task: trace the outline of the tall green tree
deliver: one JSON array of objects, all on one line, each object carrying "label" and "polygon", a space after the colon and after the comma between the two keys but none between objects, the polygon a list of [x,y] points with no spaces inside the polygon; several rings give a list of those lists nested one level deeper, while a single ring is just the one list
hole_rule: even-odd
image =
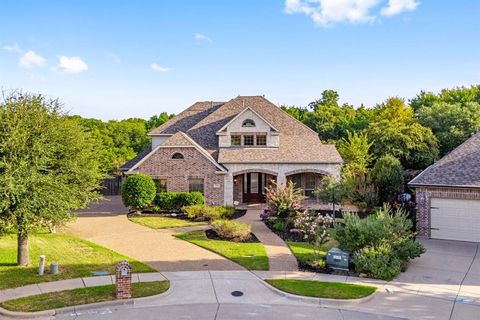
[{"label": "tall green tree", "polygon": [[388,154],[379,158],[376,162],[372,170],[372,182],[377,186],[380,199],[381,202],[389,202],[396,193],[402,192],[404,183],[403,173],[403,169],[401,165],[399,160],[393,156]]},{"label": "tall green tree", "polygon": [[399,159],[404,167],[411,169],[423,169],[432,163],[438,156],[438,142],[431,129],[423,126],[416,121],[413,117],[413,110],[404,104],[403,100],[396,98],[391,98],[375,109],[373,119],[369,126],[366,130],[369,140],[373,142],[371,150],[376,158],[389,154]]},{"label": "tall green tree", "polygon": [[163,112],[158,115],[154,115],[149,118],[146,122],[145,125],[147,133],[151,131],[151,130],[160,126],[167,121],[175,116],[175,114],[168,114],[167,112]]},{"label": "tall green tree", "polygon": [[41,95],[14,93],[5,98],[0,104],[0,219],[13,223],[17,231],[18,247],[17,263],[24,266],[29,264],[28,240],[31,230],[40,225],[57,225],[65,222],[74,217],[74,210],[85,207],[91,200],[98,199],[99,180],[103,177],[100,167],[98,145],[91,135],[85,132],[84,127],[74,118],[66,116],[57,100],[50,100]]},{"label": "tall green tree", "polygon": [[370,164],[374,160],[374,156],[369,152],[374,142],[370,142],[366,134],[361,132],[347,132],[347,138],[341,139],[338,143],[337,148],[345,163],[345,167],[349,170],[353,172],[361,172],[366,173]]}]

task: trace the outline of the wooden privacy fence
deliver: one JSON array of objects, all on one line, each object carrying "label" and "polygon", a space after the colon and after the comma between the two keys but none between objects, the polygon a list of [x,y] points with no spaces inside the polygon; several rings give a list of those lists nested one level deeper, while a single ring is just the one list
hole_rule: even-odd
[{"label": "wooden privacy fence", "polygon": [[122,176],[113,176],[102,181],[102,187],[100,191],[101,194],[105,196],[118,195],[120,195],[121,189],[122,180]]}]

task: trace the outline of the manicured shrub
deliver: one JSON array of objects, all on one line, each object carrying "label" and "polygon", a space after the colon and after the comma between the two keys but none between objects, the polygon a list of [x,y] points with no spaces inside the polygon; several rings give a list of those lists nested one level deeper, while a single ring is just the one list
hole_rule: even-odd
[{"label": "manicured shrub", "polygon": [[204,201],[204,196],[199,192],[161,192],[156,195],[154,202],[154,204],[160,208],[164,211],[179,211],[182,207],[186,206],[197,205],[203,205]]},{"label": "manicured shrub", "polygon": [[366,247],[361,249],[355,253],[352,260],[355,265],[357,272],[367,274],[374,278],[386,280],[390,280],[400,273],[401,269],[401,260],[396,256],[394,251],[389,247],[385,245],[382,245],[378,247]]},{"label": "manicured shrub", "polygon": [[320,245],[324,243],[328,234],[328,229],[332,227],[335,221],[334,217],[330,215],[326,215],[324,216],[313,213],[307,210],[302,211],[304,212],[298,212],[294,220],[295,229],[290,230],[295,231],[302,233],[304,237],[304,240],[314,244]]},{"label": "manicured shrub", "polygon": [[142,174],[135,174],[127,177],[127,179],[123,182],[121,192],[122,200],[125,206],[138,212],[152,204],[155,197],[156,188],[155,184],[153,180],[150,176]]},{"label": "manicured shrub", "polygon": [[223,206],[213,207],[205,205],[192,205],[188,206],[182,207],[182,210],[189,218],[194,219],[204,218],[204,219],[213,221],[214,220],[231,218],[233,215],[235,210],[234,207],[228,206]]},{"label": "manicured shrub", "polygon": [[221,220],[216,220],[212,222],[211,227],[221,238],[237,242],[243,242],[249,240],[251,236],[251,226],[245,223],[235,221],[220,219]]},{"label": "manicured shrub", "polygon": [[[380,274],[389,275],[380,277],[384,279],[390,278],[390,272],[396,276],[401,270],[405,270],[410,259],[418,257],[425,252],[423,245],[414,241],[414,233],[411,231],[412,223],[405,212],[400,209],[394,212],[386,204],[382,209],[364,219],[360,219],[357,214],[349,213],[344,213],[344,225],[336,224],[334,228],[330,231],[331,236],[338,242],[340,248],[353,254],[356,272],[364,272],[374,277]],[[379,271],[376,264],[380,261],[389,262],[386,266],[392,268],[389,272]],[[390,252],[395,259],[390,257]],[[372,258],[371,262],[367,261]]]}]

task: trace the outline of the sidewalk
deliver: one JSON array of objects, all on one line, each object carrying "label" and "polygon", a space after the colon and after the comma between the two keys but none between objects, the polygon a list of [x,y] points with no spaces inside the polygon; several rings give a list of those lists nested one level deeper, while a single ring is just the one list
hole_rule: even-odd
[{"label": "sidewalk", "polygon": [[[449,319],[453,309],[452,319],[474,319],[480,310],[480,300],[463,305],[463,308],[453,310],[454,298],[440,294],[424,293],[420,291],[415,292],[394,281],[390,282],[353,277],[328,275],[302,272],[248,271],[197,271],[195,272],[170,272],[139,274],[134,274],[133,281],[153,281],[169,279],[171,288],[166,292],[160,295],[130,300],[129,303],[112,302],[110,307],[104,305],[98,306],[92,305],[68,309],[70,315],[79,315],[99,308],[108,313],[115,314],[116,309],[127,308],[140,310],[163,310],[163,307],[182,306],[187,309],[195,305],[217,305],[217,311],[220,306],[236,304],[240,310],[242,305],[251,305],[251,308],[262,308],[268,306],[275,308],[283,306],[311,308],[317,308],[320,313],[328,309],[365,313],[367,316],[358,319],[379,319],[385,316],[404,318],[423,319]],[[372,285],[378,288],[377,293],[363,299],[355,300],[339,300],[323,299],[295,296],[278,291],[261,280],[269,278],[306,279]],[[114,283],[111,276],[100,276],[75,279],[32,285],[0,291],[0,301],[47,292],[53,292],[87,286],[94,286]],[[230,294],[234,291],[240,291],[244,294],[238,298]],[[327,319],[341,319],[341,316]],[[58,310],[57,315],[66,311]]]}]

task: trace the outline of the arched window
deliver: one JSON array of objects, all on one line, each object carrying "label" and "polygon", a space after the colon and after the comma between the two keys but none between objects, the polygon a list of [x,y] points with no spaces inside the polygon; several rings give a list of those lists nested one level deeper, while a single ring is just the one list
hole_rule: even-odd
[{"label": "arched window", "polygon": [[247,119],[243,121],[242,126],[243,127],[255,127],[255,122],[251,119]]},{"label": "arched window", "polygon": [[172,155],[172,159],[184,159],[184,157],[182,153],[179,153],[177,152]]}]

